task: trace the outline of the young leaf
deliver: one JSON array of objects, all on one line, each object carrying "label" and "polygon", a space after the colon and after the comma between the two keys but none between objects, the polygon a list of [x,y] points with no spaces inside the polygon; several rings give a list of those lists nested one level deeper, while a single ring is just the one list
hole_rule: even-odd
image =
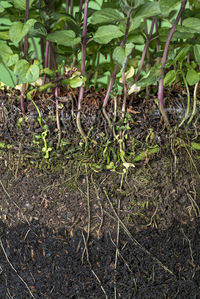
[{"label": "young leaf", "polygon": [[76,37],[75,33],[71,30],[59,30],[61,31],[56,31],[51,33],[47,35],[47,40],[54,42],[60,45],[71,47],[79,43],[80,43],[81,39],[80,37]]},{"label": "young leaf", "polygon": [[127,42],[130,43],[139,44],[143,45],[145,42],[144,37],[140,34],[136,34],[132,33],[131,35],[130,33],[127,39]]},{"label": "young leaf", "polygon": [[12,50],[9,46],[2,42],[0,44],[0,56],[2,59],[4,63],[7,67],[9,67],[17,63],[18,59],[19,59],[18,54],[14,54]]},{"label": "young leaf", "polygon": [[17,62],[14,69],[14,73],[17,77],[19,79],[19,83],[31,83],[37,80],[39,76],[39,67],[35,64],[30,65],[26,60],[22,59]]},{"label": "young leaf", "polygon": [[12,42],[16,43],[20,42],[29,31],[32,26],[33,26],[36,21],[37,20],[31,19],[30,19],[24,24],[21,22],[14,22],[11,26],[9,32],[10,38]]},{"label": "young leaf", "polygon": [[161,13],[160,9],[159,4],[158,2],[146,2],[146,3],[140,6],[136,9],[134,13],[134,17],[138,17],[145,18],[155,16],[159,16]]},{"label": "young leaf", "polygon": [[195,150],[200,150],[200,143],[192,142],[191,143],[192,148],[197,149]]},{"label": "young leaf", "polygon": [[117,26],[113,25],[107,25],[99,27],[93,37],[96,42],[100,44],[105,44],[109,43],[112,39],[117,38],[118,38],[124,35],[124,34]]},{"label": "young leaf", "polygon": [[183,20],[183,24],[182,24],[183,26],[193,30],[194,31],[198,33],[200,33],[200,20],[199,18],[195,18],[191,17],[192,18],[188,18]]},{"label": "young leaf", "polygon": [[0,40],[9,40],[10,39],[9,35],[9,31],[5,30],[7,31],[2,31],[4,30],[0,31]]},{"label": "young leaf", "polygon": [[43,38],[47,36],[47,31],[45,27],[42,23],[38,22],[35,22],[33,26],[30,29],[29,34],[34,37],[36,37]]},{"label": "young leaf", "polygon": [[185,58],[186,58],[186,56],[189,51],[191,47],[190,45],[186,45],[177,55],[174,60],[174,64],[175,63],[177,62],[182,63]]},{"label": "young leaf", "polygon": [[164,80],[164,86],[168,86],[169,85],[173,82],[175,81],[176,77],[176,72],[175,70],[171,70],[165,75]]},{"label": "young leaf", "polygon": [[177,5],[178,4],[182,1],[178,0],[160,0],[159,3],[160,9],[162,14],[164,15],[169,14],[169,12],[173,10]]},{"label": "young leaf", "polygon": [[[14,0],[12,1],[15,8],[22,10],[26,10],[26,0]],[[35,0],[29,0],[29,9],[30,9],[32,5]]]},{"label": "young leaf", "polygon": [[122,19],[124,19],[124,15],[122,13],[115,9],[111,8],[106,8],[102,9],[93,13],[90,20],[91,24],[95,25],[96,24],[108,23],[111,24],[113,22],[117,22],[121,20]]},{"label": "young leaf", "polygon": [[127,43],[125,46],[125,53],[126,57],[130,55],[134,47],[134,44],[132,43]]},{"label": "young leaf", "polygon": [[163,79],[163,75],[161,69],[161,64],[160,64],[153,66],[150,70],[146,76],[145,76],[135,84],[138,86],[145,87],[150,85],[153,84],[157,83],[162,77]]},{"label": "young leaf", "polygon": [[119,46],[115,48],[113,52],[113,58],[117,63],[118,64],[121,66],[122,66],[126,58],[125,49],[120,46]]},{"label": "young leaf", "polygon": [[189,85],[192,85],[190,86],[194,85],[200,80],[199,75],[194,69],[190,69],[187,71],[186,78],[186,79]]}]

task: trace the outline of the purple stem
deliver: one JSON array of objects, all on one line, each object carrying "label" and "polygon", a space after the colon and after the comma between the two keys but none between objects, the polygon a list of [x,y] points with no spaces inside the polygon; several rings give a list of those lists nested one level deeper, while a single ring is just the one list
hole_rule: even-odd
[{"label": "purple stem", "polygon": [[70,3],[70,12],[71,16],[73,16],[74,2],[74,0],[71,0]]},{"label": "purple stem", "polygon": [[[168,50],[171,39],[175,31],[175,28],[178,23],[186,5],[187,1],[188,0],[184,0],[181,5],[181,7],[174,23],[170,31],[168,38],[166,42],[162,59],[161,63],[162,69],[163,73],[164,72],[164,68],[167,58]],[[163,77],[159,82],[158,96],[160,108],[163,115],[164,119],[166,123],[167,125],[168,123],[168,121],[166,113],[164,109],[163,96]]]},{"label": "purple stem", "polygon": [[79,9],[79,17],[81,21],[81,15],[83,3],[83,0],[80,0]]},{"label": "purple stem", "polygon": [[[20,107],[23,114],[25,113],[24,102],[26,87],[26,83],[23,83],[22,86],[20,101]],[[28,36],[27,34],[24,38],[24,58],[26,59],[28,55]],[[26,0],[26,7],[25,16],[25,20],[26,22],[29,18],[29,0]]]},{"label": "purple stem", "polygon": [[[86,50],[87,32],[87,25],[88,7],[88,0],[85,0],[84,15],[83,31],[82,34],[82,49],[81,66],[81,72],[82,76],[85,76],[85,66]],[[78,102],[78,111],[77,116],[79,119],[80,115],[81,105],[81,101],[83,97],[84,88],[82,85],[80,88]]]},{"label": "purple stem", "polygon": [[65,9],[66,13],[68,13],[69,7],[69,0],[66,0]]},{"label": "purple stem", "polygon": [[[42,60],[42,65],[44,62],[45,57],[44,54],[44,41],[41,37],[40,40],[40,48]],[[41,10],[41,8],[42,0],[39,0],[38,5],[39,13]]]},{"label": "purple stem", "polygon": [[150,41],[152,36],[154,25],[156,21],[156,18],[153,18],[149,34],[148,38],[147,38],[146,42],[142,55],[140,65],[138,69],[137,73],[135,77],[134,82],[135,83],[137,82],[141,72],[144,62],[145,57],[149,46]]},{"label": "purple stem", "polygon": [[[46,68],[48,65],[49,55],[49,51],[50,43],[47,39],[46,44],[45,54],[44,67]],[[45,84],[46,80],[46,74],[44,74],[43,78],[42,85]]]}]

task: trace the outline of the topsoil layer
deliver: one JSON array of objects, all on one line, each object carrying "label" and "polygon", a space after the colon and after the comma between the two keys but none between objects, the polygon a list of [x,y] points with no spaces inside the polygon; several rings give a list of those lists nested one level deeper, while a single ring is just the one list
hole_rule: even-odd
[{"label": "topsoil layer", "polygon": [[[19,122],[20,113],[14,99],[3,94],[1,99],[3,112],[0,119],[1,141],[13,145],[11,150],[2,148],[0,159],[0,298],[142,298],[200,298],[200,195],[199,172],[200,167],[198,158],[190,147],[182,146],[183,137],[177,139],[175,133],[166,133],[159,120],[160,116],[151,101],[139,103],[136,107],[129,105],[129,110],[132,116],[129,133],[137,140],[136,149],[143,150],[142,145],[149,133],[150,123],[157,137],[152,139],[152,145],[158,144],[161,149],[154,157],[146,155],[144,160],[135,163],[135,167],[131,166],[123,174],[123,168],[110,170],[103,168],[98,170],[91,167],[95,160],[91,161],[90,156],[98,158],[96,142],[101,142],[102,132],[109,137],[109,131],[97,105],[100,97],[93,98],[87,95],[87,99],[96,100],[92,107],[96,109],[94,114],[85,110],[83,117],[83,128],[88,130],[93,125],[91,132],[94,148],[82,155],[79,144],[80,136],[75,133],[76,129],[74,121],[67,122],[67,117],[72,117],[71,111],[73,100],[63,102],[64,107],[61,116],[62,135],[68,140],[72,138],[67,147],[52,155],[55,159],[43,161],[41,148],[37,144],[33,144],[33,135],[41,133],[33,106],[27,106],[27,119]],[[50,132],[47,138],[52,147],[56,145],[57,135],[55,120],[55,103],[51,100],[40,99],[39,106],[48,122]],[[196,127],[191,128],[192,136],[197,135],[195,141],[199,138]],[[145,114],[145,109],[153,107],[150,115]],[[132,142],[126,146],[130,150]],[[176,116],[171,115],[171,121]]]}]

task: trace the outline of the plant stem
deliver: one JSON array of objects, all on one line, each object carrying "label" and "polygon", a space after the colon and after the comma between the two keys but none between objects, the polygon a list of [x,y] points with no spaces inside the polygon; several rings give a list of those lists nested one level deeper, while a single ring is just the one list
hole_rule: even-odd
[{"label": "plant stem", "polygon": [[[25,96],[26,87],[26,83],[23,83],[22,86],[21,94],[20,99],[20,105],[22,113],[25,114],[24,102]],[[25,35],[24,40],[24,58],[26,59],[28,55],[28,35]],[[29,0],[26,0],[26,4],[25,17],[25,23],[29,18]]]},{"label": "plant stem", "polygon": [[[49,55],[49,51],[50,41],[47,40],[46,43],[45,56],[44,65],[45,69],[48,65]],[[45,84],[46,80],[46,74],[44,74],[42,84]]]},{"label": "plant stem", "polygon": [[197,99],[197,90],[199,82],[198,81],[195,85],[193,99],[194,100],[192,113],[189,120],[188,119],[188,124],[190,124],[192,120],[193,119],[195,114],[196,114]]},{"label": "plant stem", "polygon": [[[178,23],[185,8],[187,1],[188,0],[184,0],[181,5],[181,7],[176,18],[172,27],[169,34],[168,38],[166,42],[162,59],[161,64],[163,74],[164,76],[164,68],[167,58],[168,50],[170,43],[170,42],[175,31],[175,28]],[[169,128],[170,126],[166,111],[165,111],[163,99],[163,92],[164,88],[163,83],[163,77],[159,82],[159,88],[158,92],[159,108],[160,110],[166,126],[167,127]]]},{"label": "plant stem", "polygon": [[[85,66],[86,50],[87,32],[87,26],[88,8],[88,0],[85,0],[84,13],[83,31],[82,34],[82,40],[81,65],[81,72],[82,76],[85,76]],[[77,127],[81,135],[86,142],[87,138],[87,137],[85,133],[82,128],[81,123],[81,103],[83,98],[84,90],[84,86],[81,86],[79,91],[78,104],[78,111],[76,121],[77,123]]]},{"label": "plant stem", "polygon": [[[118,64],[116,64],[113,72],[111,76],[109,84],[106,95],[103,102],[103,107],[104,109],[107,105],[109,99],[110,93],[112,89],[115,79],[117,73],[119,69],[119,68]],[[132,10],[131,8],[130,10],[127,17],[126,29],[124,37],[124,39],[121,43],[120,41],[120,46],[124,46],[127,40],[129,27],[130,27],[130,17]]]},{"label": "plant stem", "polygon": [[137,73],[134,80],[134,85],[137,82],[141,72],[144,62],[145,57],[149,46],[150,41],[152,36],[154,25],[156,21],[156,18],[153,18],[149,34],[147,39],[146,42],[142,55],[140,65],[138,69]]}]

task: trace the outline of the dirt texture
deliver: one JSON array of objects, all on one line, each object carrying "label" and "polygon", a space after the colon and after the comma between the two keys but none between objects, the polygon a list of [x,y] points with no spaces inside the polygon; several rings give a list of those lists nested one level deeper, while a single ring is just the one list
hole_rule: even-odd
[{"label": "dirt texture", "polygon": [[[191,148],[188,136],[197,142],[199,138],[198,121],[186,131],[187,127],[182,130],[167,132],[160,121],[160,116],[153,100],[137,100],[127,102],[131,117],[126,118],[128,125],[126,142],[127,164],[119,163],[119,145],[116,140],[104,146],[106,139],[111,141],[111,133],[100,109],[105,92],[103,89],[98,95],[86,90],[82,118],[84,131],[91,130],[90,135],[91,144],[85,149],[78,134],[72,112],[76,113],[77,97],[75,91],[72,98],[66,100],[60,113],[62,137],[67,143],[61,143],[60,150],[55,150],[58,138],[55,119],[55,104],[53,99],[46,95],[40,96],[37,104],[49,129],[46,139],[48,148],[52,148],[48,160],[42,151],[43,141],[33,136],[41,134],[45,129],[38,124],[38,115],[31,103],[27,103],[27,118],[21,119],[15,92],[12,96],[2,92],[1,100],[0,137],[1,144],[0,161],[0,298],[136,298],[200,298],[200,188],[199,177],[200,165],[197,151]],[[180,111],[170,114],[171,122],[180,123]],[[168,97],[178,99],[178,91],[169,92]],[[120,123],[119,111],[116,120],[122,132],[125,124]],[[108,115],[112,119],[113,101],[108,108]],[[151,150],[155,145],[159,147],[159,151],[151,155]],[[145,152],[141,159],[135,157]],[[110,167],[112,160],[117,167]],[[117,98],[118,106],[122,99]]]}]

